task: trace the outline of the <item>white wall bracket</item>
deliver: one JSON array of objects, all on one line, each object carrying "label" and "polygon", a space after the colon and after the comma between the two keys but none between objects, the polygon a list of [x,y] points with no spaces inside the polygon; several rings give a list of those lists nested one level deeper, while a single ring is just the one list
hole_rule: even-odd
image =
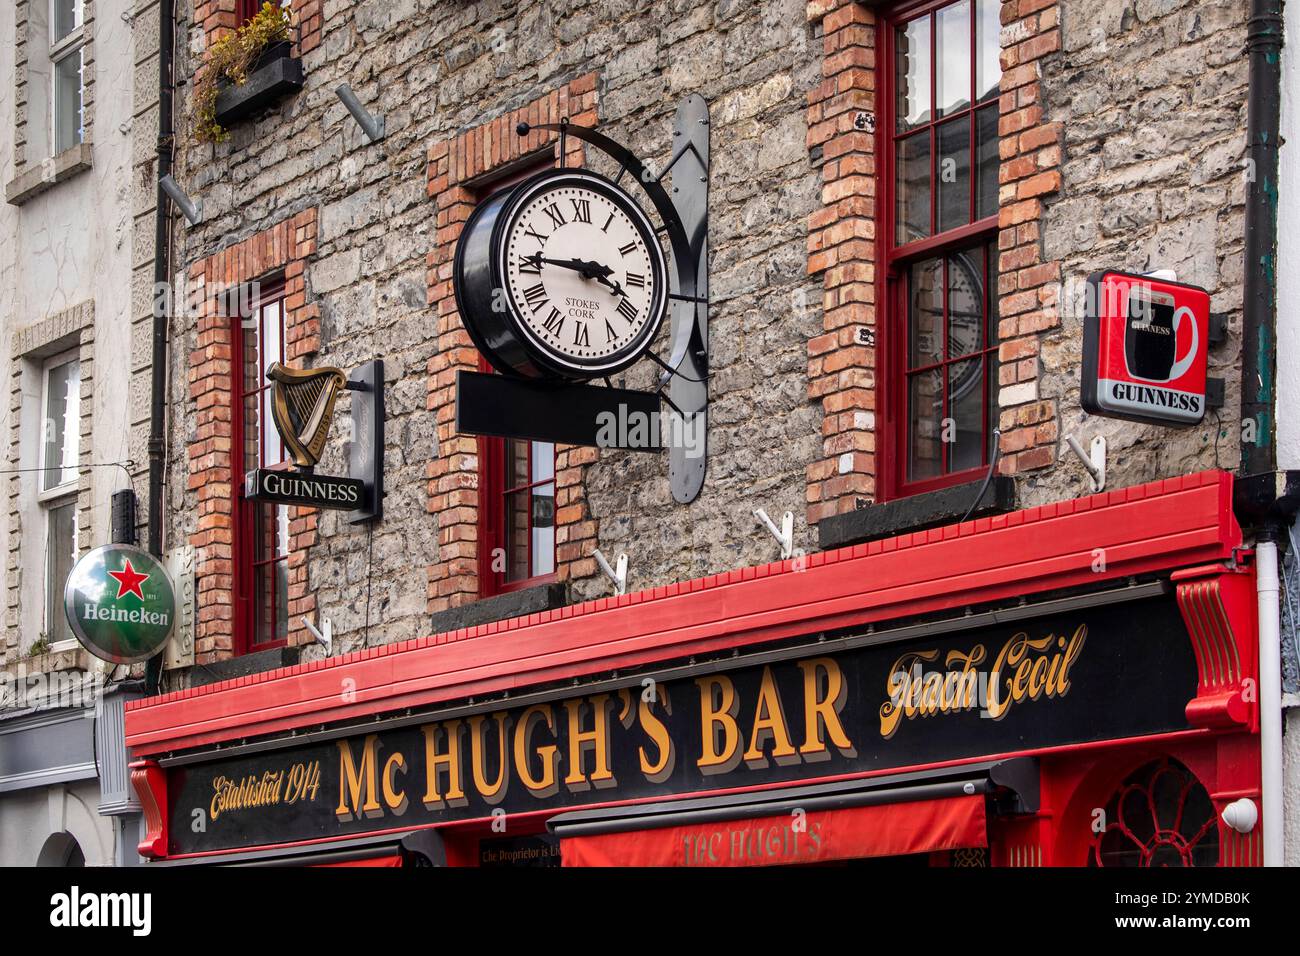
[{"label": "white wall bracket", "polygon": [[611,567],[608,561],[599,549],[595,549],[593,555],[602,572],[610,579],[614,586],[616,597],[626,594],[627,586],[628,556],[624,553],[619,555],[616,560],[616,568]]},{"label": "white wall bracket", "polygon": [[302,620],[303,624],[312,634],[316,642],[324,648],[326,657],[332,656],[332,622],[328,619],[323,619],[323,632],[316,627],[311,620],[304,616]]},{"label": "white wall bracket", "polygon": [[343,83],[336,88],[335,92],[358,124],[363,130],[370,141],[374,142],[383,138],[385,134],[385,118],[381,115],[373,115],[363,107],[347,83]]},{"label": "white wall bracket", "polygon": [[753,514],[768,530],[781,546],[781,560],[792,558],[794,546],[794,518],[792,512],[788,511],[783,514],[781,529],[777,528],[763,508],[754,509]]},{"label": "white wall bracket", "polygon": [[159,184],[164,192],[180,210],[191,225],[197,225],[202,222],[202,201],[193,202],[174,179],[170,173],[159,179]]},{"label": "white wall bracket", "polygon": [[1090,476],[1094,492],[1100,492],[1105,490],[1106,480],[1106,439],[1102,436],[1094,437],[1090,445],[1090,452],[1086,452],[1074,436],[1068,434],[1066,441],[1069,447],[1080,460]]}]

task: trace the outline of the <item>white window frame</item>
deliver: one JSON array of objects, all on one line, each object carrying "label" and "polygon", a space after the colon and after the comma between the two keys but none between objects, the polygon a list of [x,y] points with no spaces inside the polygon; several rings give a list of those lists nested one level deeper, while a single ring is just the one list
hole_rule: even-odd
[{"label": "white window frame", "polygon": [[42,621],[50,651],[60,651],[73,649],[78,646],[77,640],[49,641],[54,627],[50,617],[61,605],[60,595],[56,593],[62,583],[50,580],[50,516],[55,508],[71,503],[73,507],[72,546],[74,556],[79,550],[79,515],[76,505],[80,473],[80,413],[75,423],[76,431],[72,436],[77,445],[77,458],[73,477],[49,489],[41,489],[47,467],[46,456],[45,424],[48,419],[50,398],[49,375],[52,369],[72,361],[80,362],[80,349],[74,348],[45,359],[40,369],[40,432],[37,450],[38,469],[36,482],[37,500],[41,510],[42,568]]},{"label": "white window frame", "polygon": [[[88,39],[84,18],[84,0],[79,0],[82,13],[82,22],[65,36],[59,39],[54,38],[57,28],[57,0],[48,0],[48,32],[50,40],[49,55],[50,65],[50,137],[51,155],[57,155],[61,152],[59,144],[60,123],[58,86],[59,68],[62,61],[74,55],[80,55]],[[70,149],[84,142],[84,107],[85,85],[83,60],[79,73],[80,81],[79,99],[82,113],[77,141],[62,148]]]}]

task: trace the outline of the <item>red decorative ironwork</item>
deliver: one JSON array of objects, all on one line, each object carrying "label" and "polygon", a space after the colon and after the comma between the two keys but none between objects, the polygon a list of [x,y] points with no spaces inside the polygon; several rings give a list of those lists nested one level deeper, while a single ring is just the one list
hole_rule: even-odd
[{"label": "red decorative ironwork", "polygon": [[1105,826],[1093,842],[1087,864],[1093,867],[1174,867],[1215,866],[1219,858],[1219,838],[1215,808],[1208,792],[1180,762],[1166,758],[1145,765],[1124,781],[1105,806]]}]

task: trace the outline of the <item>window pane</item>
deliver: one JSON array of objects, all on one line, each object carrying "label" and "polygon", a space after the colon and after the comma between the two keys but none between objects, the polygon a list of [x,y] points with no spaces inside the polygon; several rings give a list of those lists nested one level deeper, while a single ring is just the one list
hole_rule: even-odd
[{"label": "window pane", "polygon": [[505,517],[506,577],[507,581],[517,581],[529,577],[530,562],[529,557],[529,511],[530,493],[526,490],[507,495],[505,499]]},{"label": "window pane", "polygon": [[931,101],[931,55],[930,22],[928,15],[912,21],[897,29],[895,35],[896,87],[897,91],[896,114],[896,127],[899,133],[929,121]]},{"label": "window pane", "polygon": [[55,152],[60,153],[82,142],[82,51],[78,50],[60,60],[55,66],[55,99],[54,106]]},{"label": "window pane", "polygon": [[955,472],[978,467],[983,464],[984,432],[984,405],[985,393],[983,373],[983,358],[973,358],[952,363],[948,366],[949,414],[954,426],[950,434],[948,472]]},{"label": "window pane", "polygon": [[939,476],[942,471],[941,447],[943,407],[942,394],[943,369],[939,368],[910,376],[908,387],[908,422],[909,428],[908,479],[913,481]]},{"label": "window pane", "polygon": [[532,442],[531,448],[532,462],[532,479],[533,483],[550,480],[554,477],[554,447],[552,443],[544,442]]},{"label": "window pane", "polygon": [[998,209],[999,148],[998,143],[998,109],[996,105],[982,108],[976,111],[977,123],[976,131],[977,153],[976,217],[980,219],[996,214]]},{"label": "window pane", "polygon": [[286,639],[288,634],[287,595],[287,562],[279,561],[256,569],[255,644],[262,644]]},{"label": "window pane", "polygon": [[901,245],[930,235],[930,136],[928,130],[898,142],[896,146],[896,243]]},{"label": "window pane", "polygon": [[83,19],[83,5],[82,0],[53,0],[53,14],[54,18],[52,34],[52,43],[57,42],[82,25]]},{"label": "window pane", "polygon": [[[985,335],[986,347],[995,347],[999,340],[998,284],[997,280],[998,248],[996,243],[990,243],[985,248],[985,263],[986,279],[985,284],[987,317],[985,325]],[[995,380],[997,375],[991,375]]]},{"label": "window pane", "polygon": [[47,569],[46,631],[47,640],[52,643],[73,638],[63,607],[63,589],[75,561],[75,537],[76,503],[75,499],[49,509],[47,515]]},{"label": "window pane", "polygon": [[261,404],[262,408],[261,417],[266,426],[262,430],[262,464],[268,468],[283,461],[285,457],[282,439],[274,425],[272,414],[273,391],[269,386],[266,372],[273,363],[282,361],[281,302],[275,301],[262,308],[261,348],[262,352],[259,372],[258,385],[263,388]]},{"label": "window pane", "polygon": [[1000,66],[1000,12],[1003,0],[976,0],[977,19],[976,28],[976,90],[979,103],[998,96],[1001,71]]},{"label": "window pane", "polygon": [[937,77],[936,106],[939,117],[969,106],[971,85],[970,44],[970,0],[962,1],[936,11],[936,67]]},{"label": "window pane", "polygon": [[555,527],[555,485],[547,483],[535,489],[532,499],[532,572],[534,576],[549,574],[554,571]]},{"label": "window pane", "polygon": [[984,285],[983,247],[976,247],[949,256],[947,265],[948,297],[948,357],[955,358],[976,353],[985,347],[983,331]]},{"label": "window pane", "polygon": [[260,441],[261,431],[258,408],[262,392],[256,392],[243,398],[243,468],[237,478],[242,478],[242,473],[260,467]]},{"label": "window pane", "polygon": [[938,150],[937,175],[938,182],[937,231],[941,232],[967,224],[970,220],[970,116],[966,115],[938,126]]},{"label": "window pane", "polygon": [[74,359],[48,369],[46,374],[45,387],[45,420],[42,426],[43,442],[41,468],[41,490],[45,491],[76,480],[79,454],[80,373],[79,360]]},{"label": "window pane", "polygon": [[943,292],[942,259],[929,259],[911,266],[908,325],[909,329],[909,368],[917,368],[934,364],[941,360],[943,353]]}]

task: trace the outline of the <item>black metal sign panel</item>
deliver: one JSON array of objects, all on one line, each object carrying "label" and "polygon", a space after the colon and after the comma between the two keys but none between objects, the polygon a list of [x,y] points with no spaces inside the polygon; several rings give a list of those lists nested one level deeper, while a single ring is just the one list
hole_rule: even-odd
[{"label": "black metal sign panel", "polygon": [[169,834],[173,854],[309,840],[468,819],[497,821],[505,814],[800,780],[1186,729],[1184,706],[1196,693],[1196,670],[1189,638],[1173,599],[1167,596],[1071,611],[1009,624],[750,666],[556,700],[451,717],[432,714],[423,724],[368,728],[349,736],[169,768]]},{"label": "black metal sign panel", "polygon": [[654,452],[661,451],[661,405],[657,394],[627,389],[577,384],[566,385],[542,384],[505,376],[462,371],[457,373],[456,426],[459,433],[527,439],[577,445],[618,448],[631,451]]},{"label": "black metal sign panel", "polygon": [[360,479],[282,470],[255,469],[245,474],[245,496],[251,499],[280,504],[292,504],[351,511],[368,507],[366,483]]}]

